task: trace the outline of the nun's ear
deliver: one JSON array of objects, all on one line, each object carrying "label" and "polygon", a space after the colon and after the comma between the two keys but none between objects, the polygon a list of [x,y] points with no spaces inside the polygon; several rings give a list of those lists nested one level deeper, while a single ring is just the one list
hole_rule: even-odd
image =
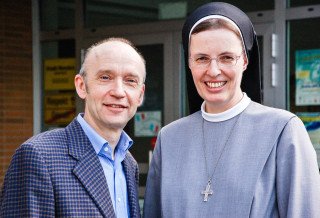
[{"label": "nun's ear", "polygon": [[244,72],[247,68],[248,64],[248,59],[244,53],[243,55],[243,61],[244,59],[243,66],[243,70]]},{"label": "nun's ear", "polygon": [[247,64],[244,64],[243,67],[243,73],[247,68]]}]

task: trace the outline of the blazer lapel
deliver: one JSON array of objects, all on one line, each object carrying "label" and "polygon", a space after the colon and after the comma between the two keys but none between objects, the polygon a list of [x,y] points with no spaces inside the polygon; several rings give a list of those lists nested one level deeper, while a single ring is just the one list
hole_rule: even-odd
[{"label": "blazer lapel", "polygon": [[73,170],[74,175],[78,178],[103,215],[105,217],[116,217],[114,211],[112,202],[103,170],[95,151],[90,142],[83,131],[79,123],[75,119],[67,128],[68,136],[70,141],[69,150],[69,154],[79,161],[75,166]]},{"label": "blazer lapel", "polygon": [[134,164],[136,163],[132,160],[129,160],[132,158],[130,153],[128,152],[125,159],[124,159],[122,163],[126,178],[127,184],[127,190],[129,202],[130,210],[130,217],[136,218],[140,217],[140,209],[138,196],[138,192],[137,181],[136,177],[138,177],[138,170],[137,172]]}]

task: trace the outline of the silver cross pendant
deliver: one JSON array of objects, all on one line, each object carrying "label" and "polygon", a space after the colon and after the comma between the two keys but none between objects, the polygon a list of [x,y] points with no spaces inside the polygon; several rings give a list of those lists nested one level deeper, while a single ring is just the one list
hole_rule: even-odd
[{"label": "silver cross pendant", "polygon": [[205,190],[200,193],[204,195],[204,197],[203,201],[206,202],[208,201],[209,194],[210,195],[214,194],[213,193],[213,192],[214,191],[210,190],[211,186],[211,180],[209,180]]}]

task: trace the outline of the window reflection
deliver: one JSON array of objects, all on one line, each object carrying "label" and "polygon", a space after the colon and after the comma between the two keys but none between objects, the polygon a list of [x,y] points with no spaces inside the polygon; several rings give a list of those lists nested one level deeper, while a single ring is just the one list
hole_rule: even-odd
[{"label": "window reflection", "polygon": [[[205,0],[195,0],[183,1],[179,0],[175,1],[161,0],[146,1],[124,0],[85,0],[85,27],[90,28],[105,26],[142,23],[149,22],[153,22],[165,19],[182,19],[186,17],[188,13],[200,6],[211,1]],[[272,10],[274,7],[274,1],[259,0],[257,4],[252,4],[252,0],[232,0],[227,2],[238,7],[247,12],[265,10]]]},{"label": "window reflection", "polygon": [[73,29],[75,25],[75,4],[74,0],[41,0],[40,2],[39,0],[40,8],[40,20],[41,30],[46,31],[60,30],[67,29]]},{"label": "window reflection", "polygon": [[320,3],[319,0],[288,0],[287,2],[287,6],[289,7],[293,7],[304,6],[318,4]]}]

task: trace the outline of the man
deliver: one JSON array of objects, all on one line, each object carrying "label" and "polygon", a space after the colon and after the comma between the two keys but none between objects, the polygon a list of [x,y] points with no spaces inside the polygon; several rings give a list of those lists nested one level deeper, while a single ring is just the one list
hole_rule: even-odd
[{"label": "man", "polygon": [[130,42],[121,38],[110,38],[89,48],[79,74],[75,76],[75,86],[79,97],[85,100],[85,109],[84,114],[79,114],[66,128],[49,131],[33,137],[24,143],[17,149],[6,175],[0,201],[1,206],[0,217],[122,217],[140,217],[140,210],[138,200],[138,165],[127,149],[132,145],[132,140],[123,130],[127,123],[134,115],[138,107],[142,104],[145,87],[144,83],[146,74],[144,59]]}]

